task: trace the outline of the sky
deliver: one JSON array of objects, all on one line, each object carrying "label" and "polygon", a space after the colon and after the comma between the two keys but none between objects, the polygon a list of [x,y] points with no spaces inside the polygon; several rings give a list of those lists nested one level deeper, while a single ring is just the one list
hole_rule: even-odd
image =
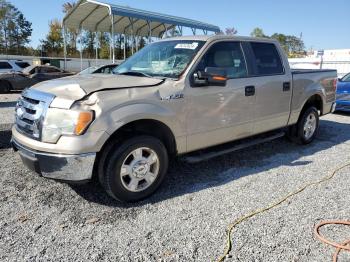
[{"label": "sky", "polygon": [[[165,0],[102,0],[106,2],[123,5],[193,19],[217,25],[223,30],[228,27],[235,27],[238,31],[238,35],[248,36],[255,27],[259,27],[263,29],[265,34],[270,35],[277,32],[280,33],[300,36],[301,33],[307,49],[312,49],[316,50],[325,49],[331,49],[350,48],[350,1],[348,0],[271,0],[248,0],[244,1],[232,0],[218,0],[214,1],[192,0],[177,0],[173,1]],[[62,6],[66,1],[62,0],[8,0],[23,12],[26,18],[32,23],[33,31],[31,46],[36,47],[40,44],[40,39],[44,39],[48,31],[48,27],[49,21],[55,18],[63,19]]]}]

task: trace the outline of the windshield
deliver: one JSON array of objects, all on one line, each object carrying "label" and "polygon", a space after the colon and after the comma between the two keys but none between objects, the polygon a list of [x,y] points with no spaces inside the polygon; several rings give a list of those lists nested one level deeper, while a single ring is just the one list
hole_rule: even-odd
[{"label": "windshield", "polygon": [[87,68],[79,73],[79,75],[85,75],[94,73],[94,71],[100,67],[96,66],[93,66],[88,68]]},{"label": "windshield", "polygon": [[26,74],[30,74],[32,69],[33,69],[37,66],[31,65],[33,66],[26,67],[26,68],[21,71]]},{"label": "windshield", "polygon": [[205,42],[201,41],[174,40],[172,41],[164,41],[148,45],[127,60],[112,72],[115,74],[137,73],[153,77],[178,78],[187,67],[197,53],[203,46]]},{"label": "windshield", "polygon": [[341,79],[341,81],[346,82],[350,82],[350,73],[346,75]]},{"label": "windshield", "polygon": [[26,62],[15,62],[16,65],[23,69],[30,66],[30,64]]}]

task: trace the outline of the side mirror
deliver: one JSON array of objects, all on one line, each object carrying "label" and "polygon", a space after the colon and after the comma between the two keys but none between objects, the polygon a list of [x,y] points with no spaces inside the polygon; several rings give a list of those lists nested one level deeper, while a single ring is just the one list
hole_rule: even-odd
[{"label": "side mirror", "polygon": [[337,82],[338,80],[338,82],[342,82],[342,78],[338,78]]},{"label": "side mirror", "polygon": [[194,86],[198,87],[203,86],[226,86],[227,80],[228,80],[226,70],[222,68],[210,67],[206,67],[204,71],[199,71],[193,75],[194,82]]}]

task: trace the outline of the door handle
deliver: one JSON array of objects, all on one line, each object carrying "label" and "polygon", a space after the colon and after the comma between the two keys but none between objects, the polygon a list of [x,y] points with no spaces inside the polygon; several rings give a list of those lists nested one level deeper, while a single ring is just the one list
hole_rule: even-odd
[{"label": "door handle", "polygon": [[255,94],[255,86],[246,86],[245,89],[245,96],[254,96]]},{"label": "door handle", "polygon": [[291,87],[291,86],[290,82],[284,82],[283,85],[283,92],[287,92],[290,91]]}]

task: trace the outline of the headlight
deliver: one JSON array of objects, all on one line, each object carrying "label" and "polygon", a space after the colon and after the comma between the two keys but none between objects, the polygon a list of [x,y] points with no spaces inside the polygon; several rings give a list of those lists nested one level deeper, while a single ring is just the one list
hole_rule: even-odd
[{"label": "headlight", "polygon": [[62,135],[79,135],[83,134],[94,119],[94,113],[91,111],[80,111],[60,109],[53,108],[49,108],[47,112],[43,123],[42,132],[42,141],[49,143],[56,143]]}]

